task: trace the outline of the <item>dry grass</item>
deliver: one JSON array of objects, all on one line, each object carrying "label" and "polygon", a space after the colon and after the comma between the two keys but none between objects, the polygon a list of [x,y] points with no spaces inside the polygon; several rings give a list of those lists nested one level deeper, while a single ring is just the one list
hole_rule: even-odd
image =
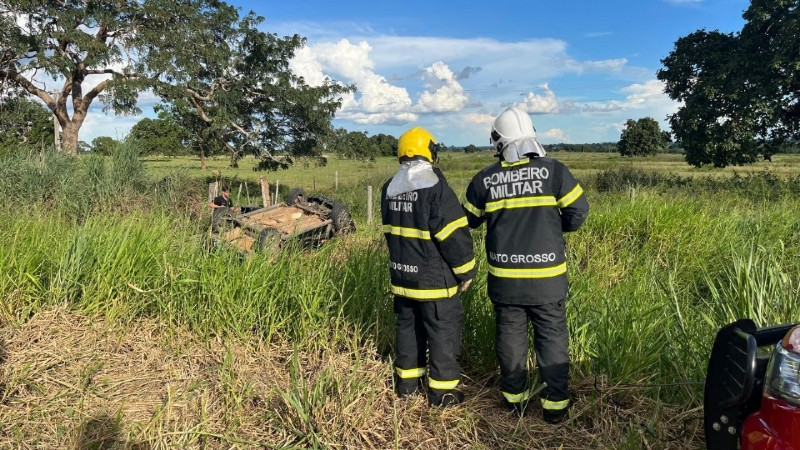
[{"label": "dry grass", "polygon": [[501,408],[495,373],[481,379],[464,378],[463,388],[469,398],[462,406],[448,409],[429,408],[422,396],[397,400],[390,387],[390,365],[366,345],[357,350],[321,345],[271,345],[218,338],[201,340],[189,331],[147,319],[125,325],[56,308],[37,314],[21,325],[4,324],[0,330],[0,448],[120,448],[143,449],[178,448],[410,448],[421,449],[482,448],[702,448],[700,412],[673,410],[622,387],[603,386],[602,380],[574,380],[576,397],[569,422],[557,427],[544,425],[536,410],[520,421]]}]

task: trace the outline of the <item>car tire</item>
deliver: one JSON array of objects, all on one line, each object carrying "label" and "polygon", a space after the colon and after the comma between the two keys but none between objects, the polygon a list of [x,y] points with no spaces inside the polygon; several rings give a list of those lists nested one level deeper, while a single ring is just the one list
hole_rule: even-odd
[{"label": "car tire", "polygon": [[293,188],[287,196],[286,201],[287,205],[294,205],[304,203],[307,201],[307,195],[305,191],[301,188]]},{"label": "car tire", "polygon": [[256,249],[261,252],[272,250],[277,250],[281,248],[282,244],[281,240],[282,236],[280,231],[274,228],[266,227],[261,230],[255,243]]},{"label": "car tire", "polygon": [[227,207],[222,208],[218,208],[213,210],[211,222],[211,228],[213,233],[218,233],[227,229],[231,227],[230,222],[235,218],[236,214],[233,210]]},{"label": "car tire", "polygon": [[354,222],[347,206],[341,203],[334,202],[331,211],[330,217],[333,223],[336,235],[346,235],[354,232],[356,228]]}]

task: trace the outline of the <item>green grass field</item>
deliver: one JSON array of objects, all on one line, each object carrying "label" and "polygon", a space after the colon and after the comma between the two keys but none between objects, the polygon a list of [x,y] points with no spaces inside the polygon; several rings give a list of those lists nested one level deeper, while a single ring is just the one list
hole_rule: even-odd
[{"label": "green grass field", "polygon": [[[518,421],[502,408],[494,350],[492,310],[486,294],[482,229],[474,232],[480,275],[463,298],[466,312],[462,385],[468,400],[457,409],[430,409],[422,397],[397,400],[390,387],[393,327],[385,245],[377,219],[367,224],[366,189],[374,186],[373,217],[377,218],[379,189],[397,165],[390,157],[370,163],[332,159],[326,168],[300,167],[268,174],[253,172],[246,158],[237,170],[227,168],[227,158],[211,159],[204,173],[195,158],[136,158],[122,154],[111,158],[83,157],[76,161],[56,155],[8,160],[0,171],[0,191],[16,207],[0,210],[0,261],[5,269],[0,286],[0,448],[702,448],[702,385],[710,344],[718,327],[738,317],[752,317],[761,325],[798,320],[796,299],[800,293],[800,158],[778,155],[770,162],[718,171],[690,168],[675,154],[635,160],[610,154],[556,154],[581,181],[592,208],[585,227],[567,237],[571,291],[568,312],[571,337],[573,407],[569,422],[560,427],[546,427],[536,411]],[[238,204],[258,203],[258,177],[279,183],[281,196],[297,185],[347,203],[358,225],[356,234],[332,240],[318,250],[290,249],[243,258],[235,252],[205,253],[199,237],[208,221],[207,182],[218,180],[231,185]],[[445,154],[440,166],[461,197],[472,174],[492,161],[491,155]]]}]

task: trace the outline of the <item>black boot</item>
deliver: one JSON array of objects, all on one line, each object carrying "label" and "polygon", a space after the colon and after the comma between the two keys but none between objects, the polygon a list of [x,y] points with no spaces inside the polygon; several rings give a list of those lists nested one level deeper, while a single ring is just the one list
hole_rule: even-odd
[{"label": "black boot", "polygon": [[557,424],[563,421],[568,418],[568,408],[564,408],[559,410],[555,410],[543,409],[543,418],[546,423],[551,424]]},{"label": "black boot", "polygon": [[452,390],[446,392],[442,394],[438,393],[429,393],[429,401],[431,406],[446,407],[455,406],[463,402],[465,396],[464,396],[463,392],[456,390]]},{"label": "black boot", "polygon": [[403,398],[419,393],[421,389],[421,378],[402,379],[396,376],[395,376],[394,380],[395,384],[394,388],[395,392],[398,397]]}]

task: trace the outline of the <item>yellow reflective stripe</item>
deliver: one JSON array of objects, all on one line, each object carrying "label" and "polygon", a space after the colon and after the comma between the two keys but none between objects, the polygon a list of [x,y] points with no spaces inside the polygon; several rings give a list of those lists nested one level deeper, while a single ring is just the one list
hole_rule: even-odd
[{"label": "yellow reflective stripe", "polygon": [[503,209],[548,206],[556,206],[557,204],[555,197],[551,196],[537,196],[533,197],[509,198],[487,203],[486,206],[486,212],[491,212]]},{"label": "yellow reflective stripe", "polygon": [[415,289],[405,288],[393,285],[390,286],[393,294],[408,298],[425,300],[428,299],[434,299],[449,298],[457,293],[458,288],[456,287],[441,289]]},{"label": "yellow reflective stripe", "polygon": [[403,379],[418,378],[424,376],[426,372],[426,368],[422,368],[402,369],[396,366],[396,372],[399,377]]},{"label": "yellow reflective stripe", "polygon": [[543,409],[554,410],[562,410],[568,407],[569,403],[569,400],[557,401],[552,401],[542,398],[541,400]]},{"label": "yellow reflective stripe", "polygon": [[523,392],[518,394],[512,394],[507,392],[501,391],[506,400],[510,403],[520,403],[529,399],[532,394],[530,390],[527,390]]},{"label": "yellow reflective stripe", "polygon": [[483,217],[485,214],[484,210],[478,208],[473,205],[468,201],[463,204],[463,205],[465,209],[477,217]]},{"label": "yellow reflective stripe", "polygon": [[580,185],[576,185],[576,187],[571,191],[563,197],[558,200],[557,204],[559,208],[563,208],[570,205],[582,195],[583,191]]},{"label": "yellow reflective stripe", "polygon": [[508,163],[504,161],[501,162],[501,167],[507,168],[509,167],[513,167],[519,165],[527,164],[529,162],[529,158],[526,157],[514,163]]},{"label": "yellow reflective stripe", "polygon": [[489,273],[495,276],[505,278],[546,278],[558,276],[566,273],[566,262],[565,262],[556,266],[541,268],[500,268],[489,265]]},{"label": "yellow reflective stripe", "polygon": [[383,232],[399,236],[411,238],[416,238],[426,240],[430,240],[430,232],[425,230],[404,227],[400,227],[389,225],[383,225]]},{"label": "yellow reflective stripe", "polygon": [[450,390],[455,389],[459,382],[459,379],[453,380],[436,380],[429,377],[428,380],[429,387],[434,389],[445,390]]},{"label": "yellow reflective stripe", "polygon": [[473,269],[474,268],[476,263],[474,257],[472,260],[461,266],[456,267],[452,269],[455,274],[461,274],[466,273]]},{"label": "yellow reflective stripe", "polygon": [[456,229],[467,226],[468,224],[466,217],[462,216],[461,218],[457,219],[443,227],[441,231],[440,231],[433,237],[439,241],[443,241],[453,233]]}]

